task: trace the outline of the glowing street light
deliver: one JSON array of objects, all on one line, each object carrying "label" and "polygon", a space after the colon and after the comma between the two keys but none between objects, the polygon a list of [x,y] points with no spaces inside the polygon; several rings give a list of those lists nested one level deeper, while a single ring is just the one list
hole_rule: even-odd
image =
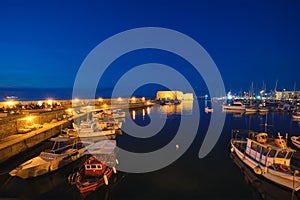
[{"label": "glowing street light", "polygon": [[135,103],[136,101],[136,97],[132,97],[131,100],[132,103]]},{"label": "glowing street light", "polygon": [[16,102],[9,100],[11,101],[7,101],[6,103],[8,107],[9,105],[10,109],[15,103]]}]

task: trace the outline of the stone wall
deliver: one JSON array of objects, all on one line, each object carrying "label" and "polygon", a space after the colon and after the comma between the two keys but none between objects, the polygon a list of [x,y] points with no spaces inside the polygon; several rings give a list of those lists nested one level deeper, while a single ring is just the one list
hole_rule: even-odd
[{"label": "stone wall", "polygon": [[[73,114],[66,112],[67,109],[72,107],[72,100],[60,100],[58,101],[52,101],[53,105],[55,103],[60,105],[59,110],[47,111],[42,109],[38,109],[22,110],[22,114],[9,114],[5,117],[0,117],[0,140],[9,136],[19,133],[25,133],[42,127],[42,125],[58,120],[58,121],[65,118],[67,114]],[[115,99],[109,99],[77,100],[75,104],[73,99],[74,111],[79,110],[85,106],[94,104],[96,108],[104,108],[108,109],[123,108],[131,108],[140,107],[144,106],[145,102],[145,98],[134,98],[130,99],[126,98],[119,98]],[[35,104],[40,104],[40,101],[18,101],[17,103],[22,105]],[[3,106],[8,106],[6,102],[0,102],[0,108]],[[84,109],[83,112],[87,112]],[[1,114],[7,114],[6,112]],[[113,108],[110,106],[113,105]]]},{"label": "stone wall", "polygon": [[15,134],[20,133],[26,129],[35,129],[39,128],[48,123],[50,123],[53,121],[61,120],[65,117],[66,113],[63,109],[58,111],[47,112],[41,113],[35,113],[24,115],[26,114],[16,116],[12,116],[4,118],[5,119],[0,120],[0,139],[2,139]]}]

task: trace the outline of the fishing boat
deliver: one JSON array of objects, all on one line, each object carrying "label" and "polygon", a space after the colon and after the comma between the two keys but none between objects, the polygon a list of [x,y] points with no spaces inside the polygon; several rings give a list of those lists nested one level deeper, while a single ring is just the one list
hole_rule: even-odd
[{"label": "fishing boat", "polygon": [[125,112],[120,109],[116,109],[112,110],[113,119],[114,118],[125,118],[126,115]]},{"label": "fishing boat", "polygon": [[235,137],[231,139],[231,152],[235,153],[239,158],[243,162],[249,167],[258,175],[260,175],[267,179],[287,188],[297,191],[300,189],[300,180],[299,171],[294,169],[290,164],[291,162],[291,158],[295,151],[286,145],[286,140],[284,139],[278,134],[278,138],[269,138],[267,133],[256,133],[252,131],[247,131],[248,135],[244,138],[245,137],[240,137],[242,131],[238,130],[234,130]]},{"label": "fishing boat", "polygon": [[245,109],[246,109],[244,104],[242,102],[238,101],[235,102],[231,103],[233,104],[226,105],[223,105],[223,110],[227,111],[228,109],[229,111],[234,110],[245,111]]},{"label": "fishing boat", "polygon": [[98,123],[98,128],[101,130],[114,130],[121,129],[122,125],[122,122],[117,120],[113,118],[104,118],[106,119],[99,120]]},{"label": "fishing boat", "polygon": [[94,120],[95,121],[83,121],[77,126],[74,122],[73,125],[74,128],[77,132],[79,137],[82,138],[86,138],[101,137],[110,135],[114,135],[115,133],[115,129],[110,129],[102,130],[98,127],[98,123]]},{"label": "fishing boat", "polygon": [[292,143],[298,148],[300,149],[300,136],[292,136],[291,139]]},{"label": "fishing boat", "polygon": [[[239,167],[241,173],[244,177],[245,184],[249,185],[253,195],[252,199],[264,199],[275,200],[292,199],[291,197],[292,195],[290,191],[278,185],[271,182],[266,179],[256,175],[251,168],[250,168],[235,154],[230,152],[230,156],[233,160],[237,167]],[[296,199],[294,200],[298,199],[300,198],[294,198]]]},{"label": "fishing boat", "polygon": [[65,138],[57,137],[49,139],[54,142],[53,147],[50,149],[41,152],[40,155],[29,160],[20,165],[8,173],[12,176],[17,176],[24,179],[35,177],[49,173],[57,170],[61,168],[66,165],[71,163],[83,156],[86,150],[94,144],[90,142],[83,142],[78,140],[78,138]]},{"label": "fishing boat", "polygon": [[258,109],[260,114],[265,114],[270,111],[265,107],[259,107]]},{"label": "fishing boat", "polygon": [[115,140],[104,140],[98,142],[93,149],[90,149],[89,152],[91,155],[85,162],[83,166],[75,173],[69,175],[68,180],[71,185],[76,185],[79,191],[83,194],[94,191],[98,188],[104,185],[109,185],[109,180],[113,173],[117,173],[115,166],[117,163],[115,156],[114,151],[116,144]]}]

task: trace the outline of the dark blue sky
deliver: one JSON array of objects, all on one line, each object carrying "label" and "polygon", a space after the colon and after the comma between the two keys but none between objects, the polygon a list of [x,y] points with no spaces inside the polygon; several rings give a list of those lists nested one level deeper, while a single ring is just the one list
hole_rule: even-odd
[{"label": "dark blue sky", "polygon": [[[78,70],[83,60],[94,47],[107,38],[115,34],[132,28],[152,26],[170,28],[181,32],[193,38],[206,49],[220,70],[227,89],[249,89],[252,80],[256,87],[261,87],[263,80],[267,85],[267,89],[274,89],[275,81],[279,79],[279,88],[293,89],[294,83],[299,80],[300,64],[300,1],[255,1],[251,0],[223,1],[95,1],[13,1],[0,1],[0,64],[1,68],[0,79],[0,88],[22,88],[26,87],[53,88],[71,88]],[[196,78],[191,75],[192,81],[197,82]],[[164,58],[160,58],[162,63]]]}]

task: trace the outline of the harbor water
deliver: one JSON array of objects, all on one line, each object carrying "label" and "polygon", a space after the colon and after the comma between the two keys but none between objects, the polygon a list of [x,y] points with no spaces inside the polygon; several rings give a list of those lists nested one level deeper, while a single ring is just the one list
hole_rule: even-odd
[{"label": "harbor water", "polygon": [[[199,103],[200,113],[200,120],[197,134],[187,151],[174,162],[167,166],[155,171],[144,173],[128,173],[120,171],[109,179],[109,185],[98,188],[95,192],[82,196],[75,186],[68,184],[68,175],[75,171],[85,162],[83,158],[55,172],[38,177],[25,180],[15,177],[10,177],[8,172],[20,164],[37,155],[51,145],[48,140],[25,152],[18,155],[4,163],[0,167],[0,198],[27,199],[149,199],[291,199],[292,192],[265,179],[255,174],[237,158],[230,154],[230,142],[232,129],[250,129],[256,131],[265,131],[276,137],[279,131],[285,138],[287,132],[289,136],[300,135],[300,123],[292,120],[292,115],[287,112],[271,112],[264,114],[226,113],[226,118],[223,130],[215,146],[208,155],[200,159],[198,155],[207,131],[211,117],[211,113],[204,113],[205,101],[200,99]],[[131,119],[139,126],[146,126],[153,121],[152,116],[166,121],[162,129],[152,137],[142,138],[143,132],[134,134],[141,134],[141,137],[134,137],[125,131],[117,137],[117,146],[128,151],[140,153],[149,152],[160,149],[169,143],[176,136],[182,119],[194,121],[196,100],[188,105],[155,105],[151,107],[130,110],[127,114],[122,126],[126,127]],[[300,195],[296,192],[293,199],[300,199]],[[192,137],[192,133],[186,132],[186,137]],[[180,144],[173,149],[175,153],[177,148],[181,148]],[[119,162],[127,162],[121,158]],[[289,141],[288,145],[295,148]]]}]

